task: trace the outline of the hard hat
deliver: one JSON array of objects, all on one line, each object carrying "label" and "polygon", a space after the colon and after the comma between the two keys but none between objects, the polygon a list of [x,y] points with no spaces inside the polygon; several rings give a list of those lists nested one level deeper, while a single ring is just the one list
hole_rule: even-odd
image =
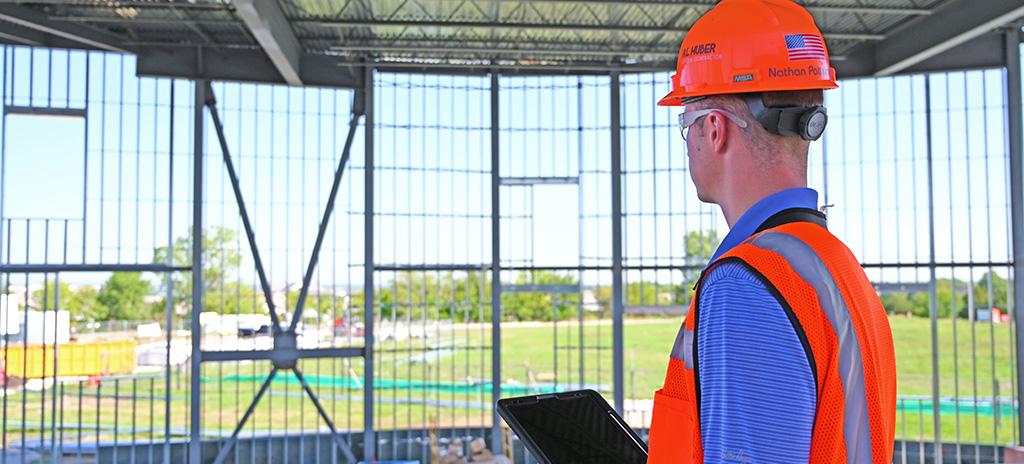
[{"label": "hard hat", "polygon": [[673,90],[657,104],[664,106],[681,106],[688,97],[736,93],[837,88],[834,69],[830,67],[827,50],[822,36],[809,13],[803,8],[789,0],[723,0],[696,22],[686,35],[681,47],[677,64],[677,72],[672,78]]}]

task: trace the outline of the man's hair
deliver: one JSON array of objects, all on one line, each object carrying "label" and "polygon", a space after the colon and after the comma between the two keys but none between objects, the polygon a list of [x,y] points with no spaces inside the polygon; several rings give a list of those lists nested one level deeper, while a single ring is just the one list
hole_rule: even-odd
[{"label": "man's hair", "polygon": [[762,93],[763,101],[766,107],[802,106],[822,106],[824,101],[823,95],[823,91],[819,89],[813,90],[804,90],[765,92]]},{"label": "man's hair", "polygon": [[[778,162],[773,155],[780,154],[791,154],[796,158],[789,161],[801,163],[805,167],[809,143],[799,138],[779,135],[768,132],[753,116],[741,94],[726,94],[712,96],[694,103],[697,109],[712,108],[721,108],[741,117],[749,124],[742,132],[757,152],[759,160],[766,162]],[[813,90],[777,91],[760,93],[765,107],[822,106],[824,101],[823,91],[819,89]],[[703,129],[704,118],[698,124]]]}]

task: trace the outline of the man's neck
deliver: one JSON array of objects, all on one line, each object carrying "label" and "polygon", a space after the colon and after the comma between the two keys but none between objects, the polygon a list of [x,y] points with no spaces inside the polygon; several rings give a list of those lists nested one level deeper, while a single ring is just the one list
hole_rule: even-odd
[{"label": "man's neck", "polygon": [[744,182],[738,178],[730,195],[726,195],[726,199],[719,203],[727,223],[730,229],[751,207],[761,200],[773,194],[792,188],[807,188],[806,175],[800,178],[777,171],[776,176],[767,177],[759,176],[749,178]]}]

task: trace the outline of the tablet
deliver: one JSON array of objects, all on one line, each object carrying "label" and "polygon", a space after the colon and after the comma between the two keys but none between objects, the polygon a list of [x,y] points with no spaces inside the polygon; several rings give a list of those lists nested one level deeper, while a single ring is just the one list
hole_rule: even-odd
[{"label": "tablet", "polygon": [[647,460],[647,446],[599,393],[593,390],[580,390],[561,393],[545,394],[502,399],[497,402],[497,411],[540,464],[645,464]]}]

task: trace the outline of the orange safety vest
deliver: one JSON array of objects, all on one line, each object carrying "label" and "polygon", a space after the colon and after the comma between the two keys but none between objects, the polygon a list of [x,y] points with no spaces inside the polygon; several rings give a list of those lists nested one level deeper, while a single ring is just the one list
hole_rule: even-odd
[{"label": "orange safety vest", "polygon": [[[775,290],[805,348],[817,388],[817,406],[811,438],[810,463],[891,463],[894,450],[896,395],[896,368],[891,331],[885,310],[858,262],[849,249],[823,227],[809,222],[790,222],[756,234],[715,261],[708,269],[726,262],[741,263]],[[649,464],[689,464],[704,462],[699,421],[699,370],[696,339],[699,317],[699,297],[703,280],[703,274],[670,359],[664,387],[656,393],[649,439]]]}]

